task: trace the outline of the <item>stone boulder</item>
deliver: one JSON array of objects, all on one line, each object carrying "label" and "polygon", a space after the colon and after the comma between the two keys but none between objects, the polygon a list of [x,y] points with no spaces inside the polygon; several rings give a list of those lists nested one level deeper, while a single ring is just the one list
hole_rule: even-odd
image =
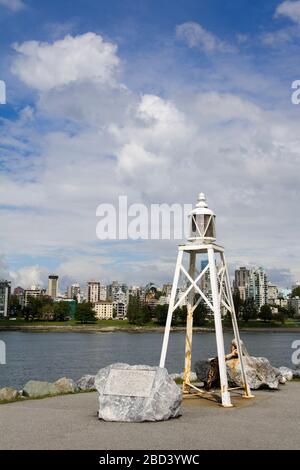
[{"label": "stone boulder", "polygon": [[299,370],[297,369],[298,370],[293,370],[293,378],[296,379],[300,379],[300,368]]},{"label": "stone boulder", "polygon": [[207,375],[210,368],[210,360],[198,360],[194,365],[194,369],[197,377],[199,381],[204,382],[208,381],[207,380]]},{"label": "stone boulder", "polygon": [[82,377],[76,382],[76,384],[81,391],[92,391],[96,390],[95,385],[95,376],[93,375],[86,375]]},{"label": "stone boulder", "polygon": [[278,378],[279,384],[286,384],[287,381],[285,377],[284,377],[279,369],[280,368],[273,367],[274,372],[277,378]]},{"label": "stone boulder", "polygon": [[52,396],[60,394],[60,390],[55,384],[47,382],[41,381],[29,380],[26,384],[23,389],[23,395],[27,397],[34,398],[40,398],[48,396]]},{"label": "stone boulder", "polygon": [[76,384],[74,380],[64,377],[59,379],[53,384],[59,389],[60,393],[64,394],[73,393],[77,392],[79,389],[78,385]]},{"label": "stone boulder", "polygon": [[287,381],[291,381],[293,378],[293,370],[290,369],[286,367],[281,366],[283,367],[279,367],[278,369],[282,377],[286,379]]},{"label": "stone boulder", "polygon": [[[278,389],[279,383],[279,377],[274,369],[270,363],[267,358],[261,357],[253,357],[244,357],[245,373],[246,371],[249,387],[254,390],[264,387],[262,388]],[[240,363],[239,359],[232,359],[226,362],[228,379],[230,383],[235,386],[242,386],[243,383],[242,378]]]},{"label": "stone boulder", "polygon": [[180,407],[182,399],[182,393],[180,387],[178,387],[168,373],[166,369],[162,368],[143,365],[139,365],[131,366],[127,364],[117,363],[99,370],[94,383],[99,394],[99,418],[106,421],[127,422],[161,421],[180,416]]},{"label": "stone boulder", "polygon": [[7,401],[7,402],[16,400],[19,394],[19,392],[18,391],[14,389],[9,387],[5,387],[5,388],[0,389],[0,401]]}]

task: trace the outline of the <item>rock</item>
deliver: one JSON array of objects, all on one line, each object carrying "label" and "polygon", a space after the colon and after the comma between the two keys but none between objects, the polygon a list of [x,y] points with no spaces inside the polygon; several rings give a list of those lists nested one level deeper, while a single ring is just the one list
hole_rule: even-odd
[{"label": "rock", "polygon": [[74,380],[64,377],[57,380],[54,384],[59,389],[61,394],[73,393],[77,392],[79,389],[78,385],[76,384]]},{"label": "rock", "polygon": [[296,379],[300,379],[300,369],[298,370],[293,370],[293,378]]},{"label": "rock", "polygon": [[201,381],[202,382],[206,382],[207,380],[207,375],[210,368],[210,360],[203,361],[199,360],[194,365],[194,367],[197,379]]},{"label": "rock", "polygon": [[0,389],[0,401],[15,401],[19,394],[17,390],[14,389],[9,387],[5,387],[5,388]]},{"label": "rock", "polygon": [[[266,387],[272,389],[278,389],[279,383],[279,377],[274,370],[268,359],[261,357],[251,357],[248,356],[244,358],[245,371],[247,375],[249,387],[254,390],[258,389],[262,387]],[[242,386],[243,384],[239,359],[232,359],[226,362],[228,379],[230,383],[235,386]]]},{"label": "rock", "polygon": [[59,388],[54,384],[52,383],[41,381],[29,380],[26,384],[23,389],[23,395],[32,398],[42,398],[42,397],[58,395],[60,392]]},{"label": "rock", "polygon": [[180,406],[182,399],[182,393],[180,387],[178,387],[168,373],[166,369],[162,368],[143,365],[129,366],[131,365],[118,363],[99,370],[95,380],[95,386],[99,393],[99,418],[106,421],[129,422],[161,421],[180,416]]},{"label": "rock", "polygon": [[287,381],[291,381],[293,378],[293,371],[290,369],[286,367],[283,366],[278,368],[279,372],[280,371],[281,376],[285,378]]},{"label": "rock", "polygon": [[86,375],[82,377],[76,382],[76,384],[82,392],[83,391],[92,391],[96,390],[95,385],[95,376],[93,375]]}]

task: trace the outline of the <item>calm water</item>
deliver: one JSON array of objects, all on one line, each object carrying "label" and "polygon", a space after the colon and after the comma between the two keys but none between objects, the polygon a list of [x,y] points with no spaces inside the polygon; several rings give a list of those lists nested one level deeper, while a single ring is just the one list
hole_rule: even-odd
[{"label": "calm water", "polygon": [[[123,332],[107,333],[50,333],[0,332],[0,339],[6,341],[7,355],[7,365],[0,365],[0,386],[11,386],[20,388],[30,379],[53,381],[63,376],[67,376],[76,380],[86,373],[95,374],[100,368],[115,362],[125,362],[131,364],[139,364],[158,365],[162,340],[162,333],[127,333]],[[243,333],[243,338],[250,354],[268,357],[274,366],[286,365],[291,367],[292,342],[300,337],[300,333],[273,333]],[[183,370],[184,350],[184,333],[171,333],[167,361],[168,372],[179,372]],[[204,359],[216,355],[215,337],[213,333],[195,333],[193,341],[193,360]],[[225,333],[226,349],[232,338],[231,333]]]}]

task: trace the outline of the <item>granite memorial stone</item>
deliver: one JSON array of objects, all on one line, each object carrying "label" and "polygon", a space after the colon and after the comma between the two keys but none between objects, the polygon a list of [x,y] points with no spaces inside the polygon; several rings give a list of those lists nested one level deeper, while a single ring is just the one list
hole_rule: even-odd
[{"label": "granite memorial stone", "polygon": [[127,364],[117,363],[100,370],[96,376],[95,385],[99,393],[99,418],[106,421],[131,422],[156,421],[161,421],[180,416],[180,406],[182,398],[181,390],[174,382],[168,373],[166,369],[142,365],[131,366]]}]

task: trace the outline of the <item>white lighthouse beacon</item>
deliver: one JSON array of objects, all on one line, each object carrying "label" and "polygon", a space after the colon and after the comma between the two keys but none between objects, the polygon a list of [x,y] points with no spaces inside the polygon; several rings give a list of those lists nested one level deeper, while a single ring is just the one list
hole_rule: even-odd
[{"label": "white lighthouse beacon", "polygon": [[[216,244],[215,213],[208,207],[204,193],[200,193],[196,207],[189,213],[189,232],[188,243],[179,247],[166,324],[160,360],[160,367],[164,367],[165,363],[173,312],[185,301],[187,305],[187,316],[185,358],[183,389],[185,394],[203,392],[190,382],[192,349],[193,314],[200,302],[204,302],[214,317],[216,341],[221,389],[221,402],[224,407],[232,407],[228,385],[222,323],[222,311],[228,311],[232,321],[234,336],[236,341],[243,382],[244,396],[248,398],[252,397],[247,381],[241,344],[235,312],[230,283],[223,247]],[[177,300],[179,280],[183,275],[185,282],[185,289]]]}]

